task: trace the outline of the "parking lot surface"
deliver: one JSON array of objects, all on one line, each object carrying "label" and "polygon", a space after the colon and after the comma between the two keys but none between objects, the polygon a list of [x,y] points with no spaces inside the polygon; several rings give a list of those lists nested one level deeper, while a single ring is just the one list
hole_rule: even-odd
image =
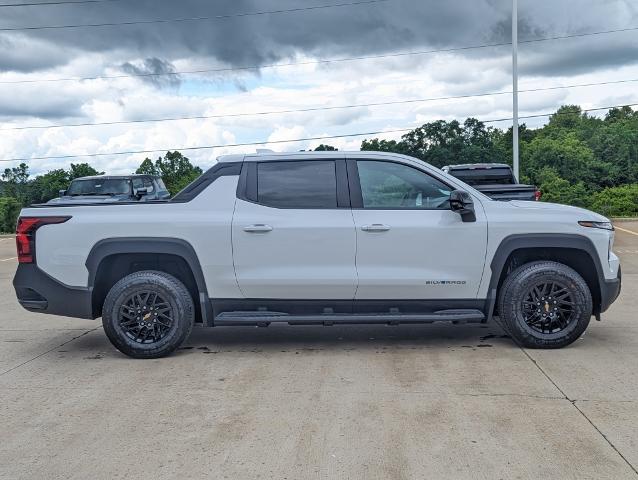
[{"label": "parking lot surface", "polygon": [[196,329],[187,344],[170,358],[143,361],[126,358],[109,344],[98,321],[77,320],[27,313],[17,304],[11,283],[16,266],[14,239],[0,239],[0,478],[15,479],[213,478],[364,479],[453,478],[457,479],[534,478],[638,478],[638,222],[618,223],[616,250],[623,262],[623,292],[601,322],[593,321],[583,338],[563,350],[524,350],[516,346],[495,323],[470,326],[438,325],[386,327],[293,327]]}]

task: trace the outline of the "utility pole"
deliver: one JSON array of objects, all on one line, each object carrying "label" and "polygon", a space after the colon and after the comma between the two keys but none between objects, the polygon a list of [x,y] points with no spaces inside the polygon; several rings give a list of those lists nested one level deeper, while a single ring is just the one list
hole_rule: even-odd
[{"label": "utility pole", "polygon": [[512,64],[513,86],[513,171],[517,180],[520,180],[519,173],[519,132],[518,91],[518,0],[513,0],[512,13]]}]

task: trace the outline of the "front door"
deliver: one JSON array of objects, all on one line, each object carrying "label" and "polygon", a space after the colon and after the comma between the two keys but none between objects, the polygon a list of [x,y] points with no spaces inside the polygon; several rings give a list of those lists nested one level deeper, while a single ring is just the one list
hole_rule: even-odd
[{"label": "front door", "polygon": [[333,157],[324,159],[245,162],[240,185],[247,191],[237,199],[232,229],[233,256],[237,281],[244,297],[251,299],[295,299],[318,300],[326,299],[353,300],[356,288],[356,274],[355,261],[356,235],[349,202],[344,160]]},{"label": "front door", "polygon": [[454,188],[429,173],[414,166],[392,161],[348,159],[353,195],[353,213],[357,234],[357,248],[356,261],[359,283],[356,300],[412,299],[417,300],[476,299],[485,261],[487,241],[487,222],[480,203],[476,202],[476,221],[464,223],[458,214],[450,210],[449,195]]}]

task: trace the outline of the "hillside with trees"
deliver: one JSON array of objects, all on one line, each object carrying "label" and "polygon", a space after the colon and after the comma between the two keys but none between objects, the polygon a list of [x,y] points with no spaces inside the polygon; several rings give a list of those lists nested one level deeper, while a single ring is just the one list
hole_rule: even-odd
[{"label": "hillside with trees", "polygon": [[[569,105],[560,108],[543,128],[531,129],[523,125],[519,128],[521,143],[520,147],[521,181],[539,186],[543,193],[543,200],[588,208],[609,216],[638,216],[638,113],[629,107],[609,110],[603,119],[582,112],[579,106]],[[512,131],[487,126],[477,119],[469,118],[464,122],[440,120],[428,123],[405,134],[399,141],[371,139],[362,141],[361,150],[396,152],[416,157],[438,167],[463,163],[512,163]],[[27,164],[23,163],[16,167],[5,169],[0,184],[0,231],[13,232],[20,208],[35,203],[42,203],[58,196],[59,190],[66,189],[70,181],[78,177],[102,174],[88,164],[72,164],[68,170],[58,169],[32,177]],[[154,161],[146,157],[135,172],[161,175],[170,193],[175,194],[203,172],[179,152],[168,152]],[[325,151],[336,150],[331,145],[322,145],[315,150]]]},{"label": "hillside with trees", "polygon": [[[609,216],[638,216],[638,114],[629,107],[610,110],[603,119],[582,112],[581,107],[570,105],[561,107],[542,128],[528,129],[524,124],[520,128],[520,150],[521,182],[538,185],[543,193],[543,200],[588,208]],[[363,141],[360,149],[402,153],[419,158],[437,167],[465,163],[512,163],[512,128],[506,131],[490,127],[472,117],[461,123],[457,121],[437,121],[428,123],[405,134],[400,141],[373,139]]]}]

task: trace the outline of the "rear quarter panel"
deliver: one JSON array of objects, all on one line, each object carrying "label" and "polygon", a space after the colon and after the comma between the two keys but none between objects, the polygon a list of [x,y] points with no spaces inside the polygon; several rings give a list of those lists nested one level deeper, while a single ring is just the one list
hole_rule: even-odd
[{"label": "rear quarter panel", "polygon": [[136,237],[175,238],[188,242],[196,252],[202,269],[209,294],[229,298],[240,296],[235,278],[232,260],[231,226],[238,176],[226,176],[218,179],[198,196],[188,203],[142,203],[136,204],[25,209],[21,215],[71,215],[71,219],[63,224],[40,227],[36,235],[36,259],[39,269],[66,285],[84,287],[88,286],[89,273],[85,264],[92,249],[99,241],[109,238]]}]

